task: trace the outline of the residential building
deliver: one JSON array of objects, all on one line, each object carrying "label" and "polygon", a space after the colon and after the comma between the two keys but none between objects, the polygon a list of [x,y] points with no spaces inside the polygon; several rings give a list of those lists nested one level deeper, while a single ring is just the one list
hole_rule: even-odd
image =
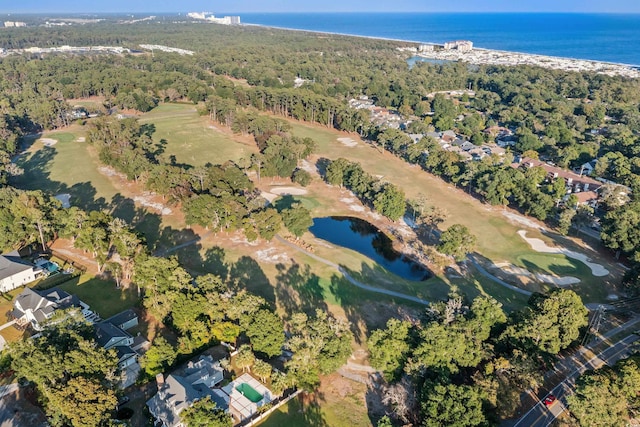
[{"label": "residential building", "polygon": [[512,167],[516,168],[523,167],[529,168],[534,167],[541,167],[547,172],[548,178],[551,181],[560,178],[564,178],[567,188],[567,193],[596,192],[602,185],[602,183],[585,175],[580,175],[568,170],[534,159],[526,158],[522,158],[512,164]]},{"label": "residential building", "polygon": [[126,310],[107,319],[96,324],[95,329],[96,340],[99,345],[107,350],[112,349],[116,351],[118,359],[118,366],[121,371],[122,376],[121,387],[125,388],[133,384],[137,378],[140,368],[138,362],[138,358],[150,347],[147,338],[140,335],[134,337],[127,330],[132,328],[138,325],[138,315],[132,310]]},{"label": "residential building", "polygon": [[220,390],[213,388],[223,380],[223,370],[218,362],[214,362],[212,356],[201,356],[197,362],[189,364],[185,372],[186,376],[176,375],[168,375],[165,379],[162,373],[157,376],[158,393],[146,402],[150,412],[156,421],[156,425],[164,427],[185,427],[180,418],[180,413],[185,409],[191,407],[195,402],[209,396],[219,409],[228,410],[230,397]]},{"label": "residential building", "polygon": [[22,326],[31,325],[35,331],[41,331],[45,322],[53,317],[56,311],[69,309],[74,307],[79,309],[86,316],[90,313],[89,306],[81,301],[77,297],[57,288],[53,288],[45,291],[37,291],[30,288],[25,288],[16,298],[14,302],[14,307],[11,313],[12,317],[17,320],[17,324]]},{"label": "residential building", "polygon": [[17,250],[6,254],[0,255],[0,292],[9,292],[21,286],[34,281],[41,270],[37,268],[33,265],[21,259],[21,258]]}]

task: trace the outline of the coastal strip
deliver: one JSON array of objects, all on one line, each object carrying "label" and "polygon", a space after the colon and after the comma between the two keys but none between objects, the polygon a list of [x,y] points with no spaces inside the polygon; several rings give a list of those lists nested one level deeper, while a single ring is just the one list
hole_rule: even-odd
[{"label": "coastal strip", "polygon": [[542,68],[577,72],[591,72],[611,76],[619,76],[629,78],[640,78],[640,66],[627,64],[585,59],[571,58],[480,48],[475,47],[469,51],[436,49],[444,44],[439,43],[361,35],[314,30],[283,27],[262,24],[242,23],[241,26],[250,26],[308,33],[346,37],[352,37],[410,44],[434,46],[434,51],[421,51],[417,47],[398,47],[401,51],[414,53],[417,57],[433,60],[456,62],[464,62],[476,65],[514,66],[523,65],[537,66]]},{"label": "coastal strip", "polygon": [[513,66],[522,65],[538,66],[543,68],[567,71],[582,72],[591,72],[611,76],[619,76],[629,78],[640,78],[640,67],[631,65],[591,60],[558,57],[487,49],[476,48],[466,52],[455,50],[437,50],[426,52],[416,52],[417,56],[425,59],[455,62],[459,61],[477,65]]}]

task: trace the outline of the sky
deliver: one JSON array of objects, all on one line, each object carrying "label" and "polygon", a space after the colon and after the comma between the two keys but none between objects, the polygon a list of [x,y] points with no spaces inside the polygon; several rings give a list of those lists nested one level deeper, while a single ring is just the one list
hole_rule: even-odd
[{"label": "sky", "polygon": [[0,0],[0,13],[50,13],[121,12],[128,13],[151,12],[174,12],[207,11],[219,14],[229,13],[274,12],[335,12],[358,11],[381,12],[526,12],[640,13],[640,0],[460,0],[325,0],[308,2],[303,0],[228,0],[224,2],[209,0],[97,0]]}]

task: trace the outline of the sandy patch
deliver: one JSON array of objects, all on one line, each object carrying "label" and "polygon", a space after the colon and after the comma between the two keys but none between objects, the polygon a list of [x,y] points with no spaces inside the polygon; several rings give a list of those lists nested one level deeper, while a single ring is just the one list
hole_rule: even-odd
[{"label": "sandy patch", "polygon": [[541,225],[530,219],[526,217],[507,211],[503,211],[502,214],[514,223],[535,229],[543,230],[544,229]]},{"label": "sandy patch", "polygon": [[314,238],[313,241],[314,245],[322,246],[326,248],[333,249],[334,249],[334,246],[331,245],[325,241],[321,239]]},{"label": "sandy patch", "polygon": [[348,207],[351,211],[358,212],[363,212],[367,209],[355,198],[347,197],[346,198],[342,198],[339,200],[348,205]]},{"label": "sandy patch", "polygon": [[342,137],[337,139],[340,143],[348,147],[354,147],[358,145],[357,141],[354,140],[354,139],[346,137]]},{"label": "sandy patch", "polygon": [[256,240],[252,242],[249,242],[244,235],[239,235],[230,238],[231,242],[235,244],[242,244],[250,246],[255,246],[259,245],[260,241]]},{"label": "sandy patch", "polygon": [[54,197],[61,202],[63,208],[70,208],[71,206],[70,201],[71,195],[67,193],[62,193],[64,194],[59,194]]},{"label": "sandy patch", "polygon": [[159,212],[163,215],[170,215],[172,212],[172,210],[160,203],[154,202],[151,200],[152,194],[144,192],[142,196],[134,196],[133,200],[143,206],[151,208]]},{"label": "sandy patch", "polygon": [[42,142],[44,146],[49,147],[53,146],[53,145],[57,144],[58,141],[56,139],[48,138],[41,138],[40,141]]},{"label": "sandy patch", "polygon": [[262,262],[271,263],[273,264],[287,262],[289,258],[288,254],[284,252],[279,252],[274,248],[267,248],[269,249],[260,250],[255,252],[255,255],[258,261]]},{"label": "sandy patch", "polygon": [[77,138],[76,142],[82,142],[80,143],[86,142],[86,138],[84,137],[81,137]]},{"label": "sandy patch", "polygon": [[317,167],[313,164],[306,160],[302,160],[300,163],[300,168],[312,174],[319,174]]},{"label": "sandy patch", "polygon": [[519,267],[509,263],[498,263],[494,264],[494,268],[497,268],[510,275],[523,276],[529,277],[533,274],[528,270],[524,268]]},{"label": "sandy patch", "polygon": [[111,177],[116,176],[126,180],[126,175],[122,174],[118,172],[112,168],[107,166],[103,166],[98,168],[99,172],[106,176]]},{"label": "sandy patch", "polygon": [[279,195],[268,192],[261,191],[261,197],[263,197],[265,199],[270,203],[271,203],[279,197]]},{"label": "sandy patch", "polygon": [[548,283],[554,284],[560,286],[566,286],[576,284],[582,281],[578,278],[570,276],[561,277],[550,275],[537,273],[535,276],[538,280],[543,282]]},{"label": "sandy patch", "polygon": [[558,254],[562,254],[570,258],[575,259],[585,264],[591,269],[594,276],[600,277],[608,275],[609,271],[601,265],[596,263],[591,262],[587,256],[581,253],[576,252],[560,247],[549,247],[543,240],[535,238],[527,238],[526,235],[527,231],[523,230],[519,230],[518,233],[535,251],[543,253]]},{"label": "sandy patch", "polygon": [[276,187],[270,189],[270,192],[277,195],[305,195],[309,192],[308,191],[304,189],[293,187]]}]

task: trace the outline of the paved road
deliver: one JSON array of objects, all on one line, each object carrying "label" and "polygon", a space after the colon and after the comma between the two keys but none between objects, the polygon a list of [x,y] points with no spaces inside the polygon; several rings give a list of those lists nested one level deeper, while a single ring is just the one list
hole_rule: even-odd
[{"label": "paved road", "polygon": [[575,370],[568,375],[566,379],[550,391],[557,397],[557,401],[548,408],[540,401],[522,417],[518,421],[513,427],[547,427],[560,415],[566,410],[567,406],[566,396],[573,394],[576,380],[584,371],[598,368],[606,364],[611,366],[619,360],[630,353],[633,343],[640,338],[635,335],[631,335],[612,345],[602,352],[585,363],[576,362]]},{"label": "paved road", "polygon": [[392,296],[425,305],[429,305],[429,302],[423,299],[413,296],[385,289],[370,286],[360,282],[355,279],[339,265],[316,255],[286,240],[280,236],[276,236],[276,239],[282,243],[316,260],[332,267],[339,271],[350,283],[359,288],[375,293]]}]

